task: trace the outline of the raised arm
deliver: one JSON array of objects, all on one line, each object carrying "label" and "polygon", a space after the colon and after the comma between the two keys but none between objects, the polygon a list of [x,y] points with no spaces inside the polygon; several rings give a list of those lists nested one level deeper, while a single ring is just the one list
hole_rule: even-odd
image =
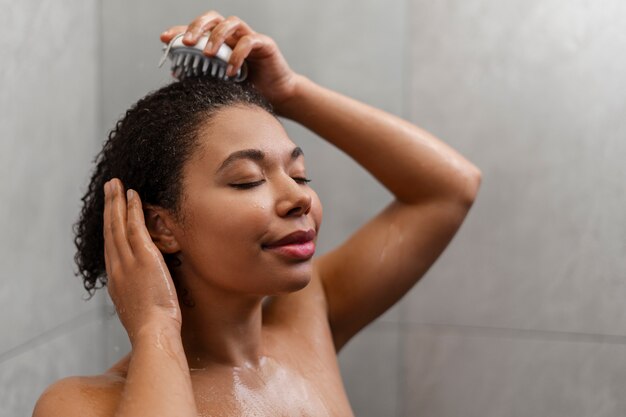
[{"label": "raised arm", "polygon": [[213,10],[198,17],[188,26],[175,26],[161,35],[161,40],[167,42],[178,33],[187,31],[184,42],[194,45],[203,32],[211,32],[206,54],[212,56],[223,42],[233,48],[229,75],[234,75],[246,58],[251,81],[271,101],[278,113],[307,127],[349,155],[373,175],[395,195],[395,200],[382,212],[361,228],[341,246],[315,260],[315,265],[322,278],[328,305],[328,314],[337,350],[353,335],[400,299],[430,267],[445,248],[461,224],[475,198],[480,181],[480,174],[477,168],[448,146],[427,132],[399,118],[321,87],[291,70],[274,41],[265,35],[254,32],[246,23],[233,16],[225,18]]},{"label": "raised arm", "polygon": [[338,248],[316,259],[316,264],[323,282],[329,307],[329,316],[336,348],[340,349],[352,336],[399,300],[431,266],[448,244],[461,224],[476,197],[480,182],[480,171],[458,153],[426,131],[402,119],[319,86],[302,76],[297,76],[293,96],[279,105],[280,113],[310,129],[346,153],[366,169],[394,194],[395,200],[379,214],[367,223]]}]

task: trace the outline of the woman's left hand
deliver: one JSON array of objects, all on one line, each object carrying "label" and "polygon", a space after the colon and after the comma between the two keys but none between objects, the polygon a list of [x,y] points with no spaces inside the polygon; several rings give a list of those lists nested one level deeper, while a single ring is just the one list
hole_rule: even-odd
[{"label": "woman's left hand", "polygon": [[233,16],[225,18],[215,11],[209,11],[197,17],[187,26],[174,26],[162,33],[160,37],[161,41],[167,43],[175,36],[184,32],[183,42],[187,45],[195,45],[200,37],[205,33],[210,32],[210,37],[204,52],[208,57],[216,54],[220,46],[225,43],[233,49],[229,64],[227,75],[234,76],[246,59],[248,67],[248,77],[258,90],[269,100],[276,110],[280,112],[280,105],[291,97],[294,92],[297,78],[297,74],[291,70],[274,40],[267,36],[254,31],[240,18]]}]

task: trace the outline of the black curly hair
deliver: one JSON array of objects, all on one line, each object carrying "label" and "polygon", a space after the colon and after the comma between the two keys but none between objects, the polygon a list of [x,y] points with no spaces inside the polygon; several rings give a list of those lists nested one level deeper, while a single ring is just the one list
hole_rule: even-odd
[{"label": "black curly hair", "polygon": [[177,215],[182,192],[182,170],[197,144],[197,132],[199,127],[204,124],[222,108],[237,105],[256,106],[274,114],[270,105],[260,93],[250,84],[216,80],[209,77],[200,77],[172,83],[145,96],[130,108],[110,133],[100,152],[95,159],[96,166],[86,193],[82,198],[83,206],[78,220],[74,226],[76,251],[75,259],[78,269],[76,275],[82,276],[85,288],[91,296],[107,283],[104,256],[103,220],[104,198],[103,189],[104,183],[113,178],[119,178],[126,187],[137,191],[143,202],[165,208]]}]

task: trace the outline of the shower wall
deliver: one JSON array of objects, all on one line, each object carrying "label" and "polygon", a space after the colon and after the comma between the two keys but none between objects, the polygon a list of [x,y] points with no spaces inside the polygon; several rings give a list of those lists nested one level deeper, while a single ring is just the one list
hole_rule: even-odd
[{"label": "shower wall", "polygon": [[49,383],[64,376],[100,372],[104,368],[103,301],[99,296],[85,303],[81,281],[74,276],[72,231],[71,226],[77,216],[80,198],[97,144],[99,96],[98,79],[98,36],[97,1],[89,0],[3,2],[0,2],[0,17],[2,62],[0,66],[0,237],[0,416],[31,416],[35,401]]},{"label": "shower wall", "polygon": [[[168,82],[168,70],[156,68],[161,46],[157,34],[170,24],[183,23],[208,8],[243,18],[259,31],[274,37],[294,69],[327,86],[418,123],[467,155],[483,171],[483,185],[478,199],[462,229],[443,256],[403,301],[352,340],[339,357],[346,387],[357,416],[522,417],[626,416],[626,312],[622,301],[626,292],[625,164],[626,146],[626,59],[622,58],[626,45],[626,6],[618,1],[554,0],[336,1],[298,2],[283,0],[156,3],[145,0],[124,1],[0,2],[0,23],[6,31],[0,42],[6,58],[0,66],[0,279],[0,416],[30,415],[35,399],[51,381],[73,374],[100,373],[128,351],[128,342],[104,293],[85,303],[80,280],[74,276],[71,224],[75,221],[93,157],[108,131],[127,107],[148,91]],[[337,245],[390,201],[391,195],[348,157],[299,126],[286,122],[288,133],[306,152],[307,168],[325,208],[319,243],[320,254]]]},{"label": "shower wall", "polygon": [[626,54],[626,3],[621,1],[519,0],[434,1],[410,0],[408,9],[410,70],[408,111],[411,119],[429,129],[460,150],[483,170],[483,188],[466,224],[442,258],[404,302],[404,416],[481,417],[626,416],[626,197]]}]

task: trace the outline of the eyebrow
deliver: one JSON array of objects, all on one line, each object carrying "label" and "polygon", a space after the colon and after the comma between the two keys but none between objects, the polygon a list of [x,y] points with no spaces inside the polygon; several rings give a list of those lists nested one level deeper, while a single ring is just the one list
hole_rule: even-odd
[{"label": "eyebrow", "polygon": [[[223,161],[221,165],[216,172],[217,174],[224,170],[229,166],[233,164],[236,160],[247,159],[252,160],[256,162],[260,162],[264,160],[266,156],[264,152],[258,149],[244,149],[232,153]],[[296,159],[300,156],[304,156],[303,150],[299,147],[295,147],[292,151],[290,155],[290,160],[292,161]]]}]

